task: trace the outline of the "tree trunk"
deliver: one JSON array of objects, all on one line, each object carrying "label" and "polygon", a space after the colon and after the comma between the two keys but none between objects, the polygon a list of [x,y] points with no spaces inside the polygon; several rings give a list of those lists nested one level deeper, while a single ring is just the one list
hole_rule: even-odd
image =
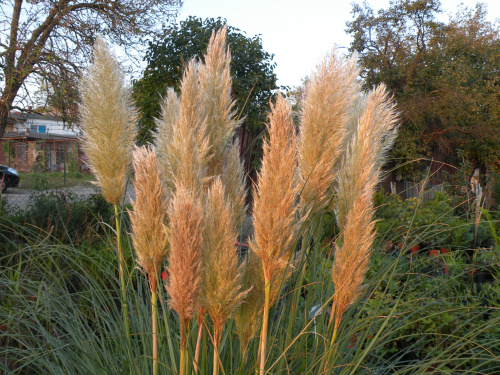
[{"label": "tree trunk", "polygon": [[2,139],[6,128],[7,122],[14,98],[15,98],[20,87],[20,85],[13,86],[7,86],[4,90],[0,99],[0,139]]},{"label": "tree trunk", "polygon": [[4,133],[6,128],[8,116],[9,116],[9,111],[10,105],[6,103],[2,100],[0,103],[0,139],[3,138]]}]

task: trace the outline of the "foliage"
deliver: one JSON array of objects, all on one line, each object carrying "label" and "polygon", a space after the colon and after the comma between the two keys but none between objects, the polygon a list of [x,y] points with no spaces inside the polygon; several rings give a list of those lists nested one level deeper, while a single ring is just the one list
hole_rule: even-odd
[{"label": "foliage", "polygon": [[[148,283],[137,268],[129,267],[130,281],[127,285],[131,330],[135,334],[132,342],[125,339],[118,301],[120,290],[111,237],[91,247],[57,244],[49,236],[42,242],[25,235],[23,245],[12,243],[14,251],[0,259],[0,311],[2,351],[0,369],[7,373],[13,371],[27,374],[92,373],[107,374],[126,373],[151,373],[151,362],[147,353],[151,353],[151,315]],[[442,262],[422,256],[410,262],[401,254],[385,255],[377,249],[371,262],[365,295],[349,310],[333,349],[337,354],[331,358],[329,368],[332,374],[352,374],[363,368],[379,374],[411,374],[432,371],[439,373],[478,372],[491,374],[499,371],[497,358],[500,352],[498,340],[500,318],[498,310],[493,308],[498,298],[498,283],[484,283],[480,292],[473,290],[466,275],[468,264],[462,261],[459,253],[449,256],[450,276],[436,273],[436,266]],[[271,373],[283,371],[292,374],[320,373],[319,362],[327,353],[327,344],[319,333],[325,330],[328,319],[326,305],[332,293],[330,279],[331,260],[325,258],[317,245],[310,252],[306,275],[309,284],[299,289],[302,266],[298,266],[277,305],[272,310],[271,348],[268,359]],[[158,326],[160,374],[177,374],[179,343],[176,317],[169,308],[162,288],[158,288],[160,322]],[[257,340],[250,342],[248,357],[242,358],[240,344],[231,322],[221,344],[220,359],[227,374],[246,374],[255,371]],[[210,338],[207,334],[203,339],[200,373],[209,373],[212,367]],[[194,348],[197,327],[193,324],[188,331],[189,348]]]},{"label": "foliage", "polygon": [[76,171],[70,171],[70,166],[68,166],[68,170],[66,173],[62,172],[20,172],[20,188],[27,189],[32,189],[40,191],[57,188],[74,187],[72,186],[84,187],[88,188],[92,186],[91,183],[95,180],[93,176],[87,173],[83,173]]},{"label": "foliage", "polygon": [[88,240],[92,243],[92,238],[99,229],[97,225],[100,221],[111,222],[112,213],[109,206],[100,194],[94,193],[82,199],[72,192],[65,190],[53,190],[47,191],[33,192],[30,196],[25,210],[10,210],[10,215],[2,217],[0,231],[7,235],[17,224],[27,228],[27,232],[38,231],[41,237],[46,233],[62,241],[77,241]]},{"label": "foliage", "polygon": [[97,35],[103,35],[129,52],[136,50],[144,43],[144,37],[155,35],[159,26],[171,17],[180,3],[176,0],[152,0],[144,1],[122,0],[111,2],[102,0],[52,1],[20,1],[8,0],[0,4],[0,38],[2,42],[0,49],[0,77],[2,92],[0,96],[0,139],[4,133],[9,112],[15,101],[26,107],[29,103],[28,86],[31,78],[42,80],[42,86],[48,87],[49,99],[67,115],[73,104],[62,105],[61,99],[76,101],[76,96],[70,94],[75,92],[74,82],[81,66],[88,60],[91,47]]},{"label": "foliage", "polygon": [[[174,25],[164,30],[163,35],[154,39],[150,44],[145,59],[148,64],[141,79],[134,83],[134,98],[141,112],[139,140],[150,140],[150,131],[155,128],[154,118],[160,118],[160,106],[161,98],[165,96],[168,87],[173,87],[178,91],[184,68],[193,57],[201,58],[206,52],[209,40],[213,30],[218,30],[226,24],[226,20],[209,18],[204,20],[194,17],[190,17],[178,25]],[[227,26],[227,39],[232,56],[231,71],[233,78],[233,95],[237,102],[237,106],[244,120],[243,126],[252,133],[259,134],[264,128],[265,115],[269,109],[269,101],[274,91],[278,88],[276,84],[277,78],[274,70],[273,55],[263,50],[260,36],[248,37],[236,27]]]},{"label": "foliage", "polygon": [[499,114],[497,100],[499,94],[498,75],[500,40],[498,25],[487,21],[485,7],[479,3],[474,9],[462,7],[448,23],[437,22],[436,17],[441,11],[440,2],[435,0],[396,0],[388,8],[375,11],[366,4],[353,6],[353,21],[347,23],[347,31],[353,35],[351,49],[360,52],[360,59],[365,67],[363,73],[366,87],[371,87],[383,81],[393,93],[399,105],[403,122],[399,138],[392,155],[403,168],[404,178],[410,177],[418,169],[418,165],[405,163],[439,149],[453,157],[455,148],[463,149],[469,160],[484,166],[493,166],[499,162],[500,139]]}]

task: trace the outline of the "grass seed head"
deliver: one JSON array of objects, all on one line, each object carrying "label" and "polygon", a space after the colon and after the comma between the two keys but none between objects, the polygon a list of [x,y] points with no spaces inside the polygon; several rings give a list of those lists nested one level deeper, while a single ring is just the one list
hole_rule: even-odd
[{"label": "grass seed head", "polygon": [[117,61],[102,38],[98,37],[94,46],[94,60],[87,74],[80,80],[80,92],[81,96],[80,117],[83,130],[83,148],[87,157],[89,165],[96,178],[96,184],[100,187],[102,194],[109,203],[118,204],[122,201],[124,194],[132,156],[133,144],[137,134],[136,122],[137,118],[137,112],[132,103],[130,89],[125,86],[123,74]]},{"label": "grass seed head", "polygon": [[246,293],[242,291],[242,273],[238,263],[237,250],[235,244],[238,235],[234,223],[234,208],[226,201],[223,185],[218,177],[208,192],[205,208],[204,229],[204,245],[202,259],[203,266],[200,302],[210,316],[214,325],[215,341],[220,342],[220,335],[227,319],[233,316],[234,312],[241,304]]},{"label": "grass seed head", "polygon": [[163,188],[158,169],[156,155],[154,151],[146,147],[136,148],[133,154],[133,163],[135,175],[134,185],[136,194],[136,200],[132,204],[133,210],[129,211],[132,229],[132,239],[137,255],[137,262],[147,274],[149,279],[152,292],[156,291],[156,281],[162,263],[166,257],[169,238],[169,234],[166,223],[167,204]]},{"label": "grass seed head", "polygon": [[251,242],[251,247],[262,261],[268,280],[272,280],[285,269],[290,266],[289,261],[295,240],[297,228],[296,217],[296,203],[298,191],[296,172],[296,132],[291,113],[291,107],[282,96],[278,95],[276,104],[272,106],[268,125],[269,139],[264,141],[262,165],[254,191],[254,238]]},{"label": "grass seed head", "polygon": [[374,221],[373,194],[380,179],[380,169],[385,159],[387,151],[392,145],[397,134],[397,118],[394,104],[388,97],[382,85],[369,93],[361,108],[362,112],[357,116],[357,126],[350,138],[342,163],[342,167],[337,177],[337,195],[336,216],[339,227],[342,231],[342,245],[336,246],[334,262],[332,268],[332,279],[335,285],[335,292],[333,304],[335,315],[335,326],[338,328],[344,312],[355,300],[361,293],[363,281],[368,267],[368,262],[375,235],[374,228]]},{"label": "grass seed head", "polygon": [[299,147],[299,172],[301,189],[301,203],[303,212],[307,212],[312,209],[318,210],[328,205],[333,192],[334,184],[339,165],[342,149],[348,130],[350,108],[360,89],[360,85],[357,80],[359,69],[356,64],[356,55],[344,60],[338,56],[338,52],[334,50],[318,67],[307,82],[305,96],[302,107]]},{"label": "grass seed head", "polygon": [[234,109],[235,102],[233,101],[231,92],[232,80],[230,71],[231,55],[226,44],[227,27],[224,27],[217,32],[213,32],[208,45],[207,53],[204,58],[204,63],[199,65],[199,78],[200,108],[202,113],[202,117],[206,123],[206,135],[209,141],[211,148],[212,157],[208,165],[208,176],[216,176],[222,174],[224,154],[230,139],[237,125],[236,116]]},{"label": "grass seed head", "polygon": [[197,311],[201,279],[201,255],[203,240],[202,215],[202,208],[194,194],[182,186],[178,186],[172,200],[169,210],[170,232],[171,230],[170,240],[169,265],[167,269],[169,276],[169,281],[166,288],[170,297],[169,302],[171,308],[177,312],[181,321],[186,322],[190,320],[195,316]]}]

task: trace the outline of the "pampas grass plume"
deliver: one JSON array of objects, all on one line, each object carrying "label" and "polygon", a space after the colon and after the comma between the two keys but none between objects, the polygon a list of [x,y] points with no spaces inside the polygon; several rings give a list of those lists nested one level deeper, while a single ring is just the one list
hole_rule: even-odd
[{"label": "pampas grass plume", "polygon": [[232,99],[231,92],[232,80],[230,72],[231,55],[226,45],[227,28],[224,27],[217,32],[213,32],[208,45],[207,53],[204,57],[204,63],[199,66],[200,107],[203,114],[202,116],[206,123],[206,133],[211,149],[212,158],[208,165],[208,176],[216,176],[222,174],[223,162],[223,158],[231,136],[238,123],[235,118],[234,103]]},{"label": "pampas grass plume", "polygon": [[130,91],[124,84],[124,77],[119,65],[102,38],[98,37],[94,46],[94,60],[87,74],[80,81],[81,104],[80,109],[80,118],[83,131],[83,148],[88,159],[89,165],[96,178],[96,184],[100,187],[102,194],[109,203],[117,205],[122,201],[125,191],[132,155],[133,143],[137,134],[136,124],[137,112],[132,103]]},{"label": "pampas grass plume", "polygon": [[133,244],[137,254],[137,262],[146,273],[148,277],[150,286],[152,293],[156,292],[157,276],[160,270],[161,264],[166,257],[169,238],[169,234],[166,224],[167,204],[157,165],[157,158],[154,151],[146,147],[136,148],[133,154],[133,163],[135,175],[134,185],[136,194],[136,200],[132,204],[133,210],[129,212],[133,232],[132,235]]},{"label": "pampas grass plume", "polygon": [[328,201],[333,194],[333,188],[342,152],[342,148],[348,129],[350,107],[352,102],[356,99],[360,86],[357,80],[359,70],[356,64],[356,55],[344,60],[338,56],[338,52],[334,50],[318,67],[317,72],[313,73],[306,85],[306,90],[302,108],[299,147],[299,169],[300,183],[302,188],[301,195],[302,212],[306,213],[313,208],[317,210],[328,205]]},{"label": "pampas grass plume", "polygon": [[250,246],[262,261],[267,280],[271,280],[284,269],[289,266],[289,259],[294,242],[297,227],[296,220],[296,200],[298,192],[296,173],[296,132],[292,119],[291,107],[282,96],[278,95],[276,104],[271,106],[271,113],[268,126],[269,140],[265,140],[263,147],[264,152],[261,170],[258,176],[258,181],[254,191],[254,228],[255,234]]},{"label": "pampas grass plume", "polygon": [[185,347],[185,339],[184,332],[188,322],[196,315],[201,281],[201,255],[203,239],[202,231],[202,208],[195,196],[188,190],[181,186],[176,189],[169,211],[169,216],[171,235],[168,272],[170,277],[166,288],[170,298],[169,303],[172,309],[176,311],[179,316],[181,327],[181,346]]},{"label": "pampas grass plume", "polygon": [[334,262],[332,268],[332,279],[335,285],[335,291],[330,324],[335,317],[335,332],[339,327],[343,314],[361,293],[363,281],[367,270],[371,247],[375,238],[374,221],[373,194],[380,179],[380,169],[388,150],[392,145],[397,134],[397,117],[394,103],[388,98],[384,86],[379,86],[368,95],[364,109],[358,120],[358,126],[349,143],[338,178],[337,211],[336,215],[339,226],[342,231],[342,245],[336,246]]},{"label": "pampas grass plume", "polygon": [[221,180],[217,178],[207,194],[204,223],[204,248],[202,257],[203,261],[203,277],[200,302],[211,318],[214,326],[214,340],[217,345],[220,341],[225,322],[230,318],[241,304],[246,293],[242,291],[242,275],[241,268],[238,264],[237,250],[235,244],[238,234],[235,229],[233,208],[225,198],[224,190]]}]

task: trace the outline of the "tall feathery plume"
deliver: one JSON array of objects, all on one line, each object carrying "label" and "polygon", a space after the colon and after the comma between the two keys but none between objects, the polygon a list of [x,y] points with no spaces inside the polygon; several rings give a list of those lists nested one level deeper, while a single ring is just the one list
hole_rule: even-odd
[{"label": "tall feathery plume", "polygon": [[342,148],[348,129],[350,107],[359,92],[360,85],[357,81],[359,70],[356,64],[356,57],[352,56],[346,60],[340,58],[335,50],[318,67],[317,71],[310,78],[306,86],[306,91],[302,109],[299,147],[299,173],[301,188],[301,209],[304,216],[312,209],[316,211],[329,205],[328,199],[333,195],[334,183],[338,172]]},{"label": "tall feathery plume", "polygon": [[176,311],[179,316],[181,339],[180,366],[180,374],[183,375],[185,367],[186,335],[188,324],[197,313],[201,279],[201,254],[203,241],[202,210],[200,203],[193,193],[182,186],[177,186],[169,211],[169,217],[171,234],[169,264],[167,270],[169,274],[169,283],[165,286],[170,297],[169,302],[172,309]]},{"label": "tall feathery plume", "polygon": [[158,168],[156,153],[147,147],[135,148],[133,162],[135,177],[134,185],[137,199],[132,204],[133,210],[129,212],[133,232],[132,237],[133,243],[137,256],[137,262],[144,271],[148,278],[151,295],[152,317],[153,369],[153,374],[158,374],[158,350],[157,327],[157,281],[161,266],[166,257],[169,235],[166,225],[167,204]]},{"label": "tall feathery plume", "polygon": [[240,144],[237,140],[227,149],[223,170],[222,179],[226,198],[233,208],[234,214],[234,225],[238,233],[239,232],[247,215],[247,207],[245,203],[246,199],[246,190],[244,166],[240,156]]},{"label": "tall feathery plume", "polygon": [[91,169],[96,178],[96,183],[100,188],[103,196],[109,203],[114,205],[119,263],[119,271],[121,290],[123,319],[127,336],[130,337],[130,333],[125,284],[125,260],[122,253],[121,244],[121,228],[118,213],[118,207],[124,196],[127,179],[132,157],[133,144],[137,134],[136,122],[137,118],[137,112],[132,103],[130,90],[124,85],[124,76],[117,61],[102,38],[98,37],[94,46],[94,60],[86,76],[81,77],[80,86],[81,101],[80,110],[80,118],[83,131],[83,148],[86,155]]},{"label": "tall feathery plume", "polygon": [[231,92],[232,81],[230,71],[231,56],[226,44],[227,27],[224,27],[218,31],[212,33],[204,60],[204,64],[199,65],[200,102],[201,110],[206,123],[206,133],[211,149],[212,158],[209,163],[208,168],[208,176],[216,176],[222,174],[224,155],[232,134],[238,124],[236,118]]},{"label": "tall feathery plume", "polygon": [[169,155],[169,152],[172,145],[174,129],[179,123],[180,111],[180,101],[173,88],[168,88],[166,96],[161,103],[161,117],[155,120],[156,126],[156,131],[154,134],[155,142],[154,142],[158,160],[159,171],[166,188],[166,194],[169,198],[173,194],[174,182],[175,179],[173,174],[176,169],[172,164],[172,161]]},{"label": "tall feathery plume", "polygon": [[342,234],[342,243],[336,246],[334,262],[332,268],[332,279],[335,285],[335,291],[330,323],[334,322],[333,343],[343,315],[347,309],[361,293],[363,280],[367,270],[371,247],[375,236],[374,227],[374,220],[373,195],[380,178],[380,169],[384,161],[387,152],[392,145],[397,134],[397,118],[394,103],[388,98],[384,86],[379,86],[368,95],[363,113],[359,117],[357,129],[350,141],[343,162],[341,172],[338,176],[337,211],[337,218]]},{"label": "tall feathery plume", "polygon": [[200,112],[199,99],[198,63],[192,59],[187,66],[181,84],[181,96],[179,101],[173,92],[169,91],[162,108],[162,118],[157,121],[158,129],[156,136],[156,147],[162,166],[163,180],[166,186],[167,195],[171,196],[175,190],[176,185],[182,185],[187,189],[193,191],[196,196],[200,196],[202,192],[207,170],[207,164],[210,159],[208,141],[205,135],[205,123]]},{"label": "tall feathery plume", "polygon": [[243,276],[243,287],[249,289],[247,296],[235,316],[236,329],[240,340],[243,363],[246,357],[248,346],[250,342],[257,334],[262,326],[262,320],[265,298],[265,287],[262,266],[262,262],[252,249],[250,248],[247,255],[246,260],[243,264],[244,265]]},{"label": "tall feathery plume", "polygon": [[237,251],[235,244],[238,234],[235,227],[233,207],[226,201],[223,187],[220,178],[216,178],[208,192],[205,208],[202,262],[203,266],[201,287],[200,302],[212,320],[214,336],[214,375],[219,373],[218,349],[226,321],[230,318],[241,304],[246,293],[242,289],[242,273],[238,263]]},{"label": "tall feathery plume", "polygon": [[254,227],[255,233],[250,245],[262,262],[265,290],[264,312],[261,339],[261,348],[259,369],[261,375],[264,373],[266,354],[267,331],[272,291],[290,266],[290,258],[295,240],[297,227],[296,218],[296,202],[298,191],[296,175],[296,131],[293,123],[291,107],[282,96],[278,95],[276,104],[272,106],[268,124],[269,140],[264,141],[262,165],[254,192]]}]

